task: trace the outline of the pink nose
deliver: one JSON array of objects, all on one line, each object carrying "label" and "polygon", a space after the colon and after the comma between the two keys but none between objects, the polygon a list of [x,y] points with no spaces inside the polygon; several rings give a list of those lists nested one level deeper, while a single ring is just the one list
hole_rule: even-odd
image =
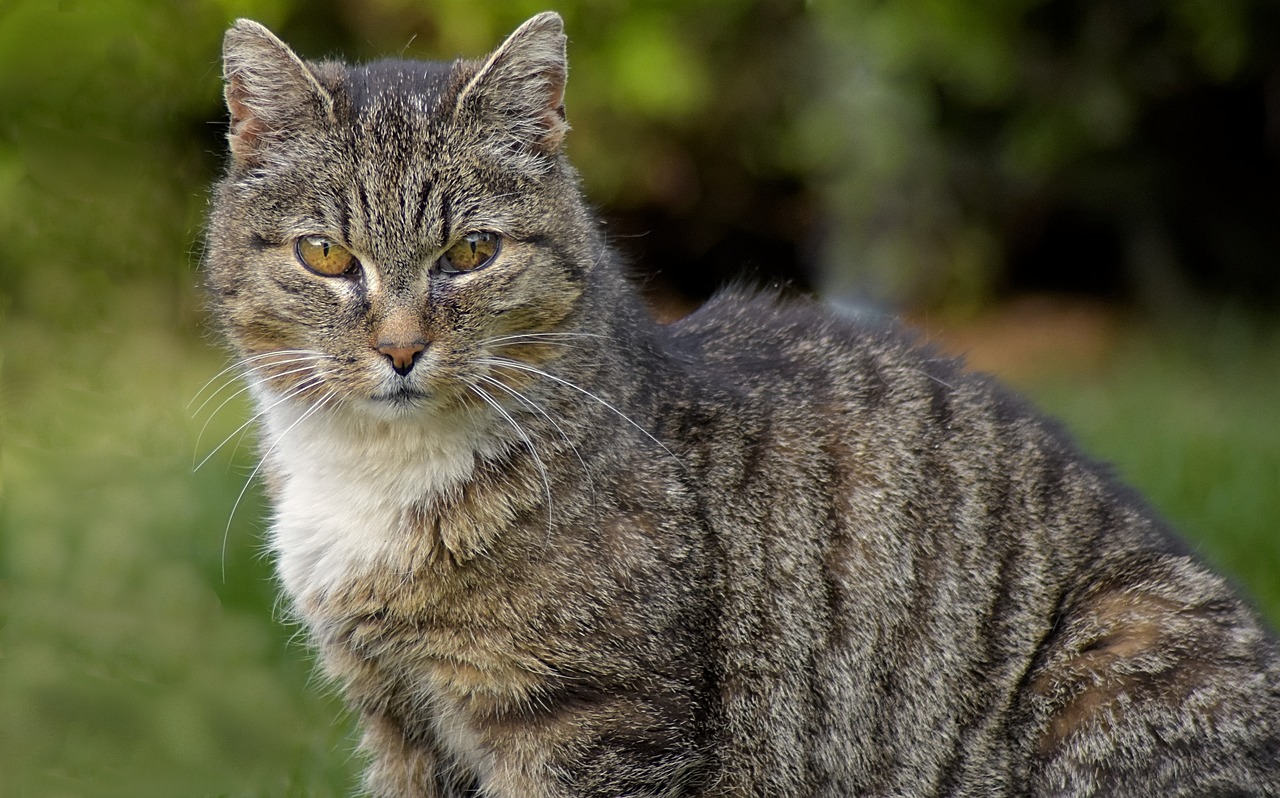
[{"label": "pink nose", "polygon": [[390,342],[379,343],[376,350],[389,359],[394,370],[401,375],[407,375],[414,365],[418,357],[426,348],[425,342],[419,341],[414,341],[409,343]]}]

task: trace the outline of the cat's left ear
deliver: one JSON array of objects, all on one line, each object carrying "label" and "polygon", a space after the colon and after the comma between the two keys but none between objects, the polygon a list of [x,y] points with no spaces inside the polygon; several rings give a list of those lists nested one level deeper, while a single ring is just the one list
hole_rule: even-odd
[{"label": "cat's left ear", "polygon": [[551,154],[559,151],[569,127],[564,110],[564,97],[567,78],[566,38],[561,17],[554,12],[544,12],[526,21],[486,60],[459,93],[455,109],[456,113],[478,112],[486,123],[498,125],[524,145],[536,151]]}]

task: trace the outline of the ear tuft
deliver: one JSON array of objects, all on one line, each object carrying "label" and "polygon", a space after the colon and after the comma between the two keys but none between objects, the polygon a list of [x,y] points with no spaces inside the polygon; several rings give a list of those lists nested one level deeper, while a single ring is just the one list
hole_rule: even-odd
[{"label": "ear tuft", "polygon": [[475,107],[486,120],[508,131],[523,145],[544,153],[558,152],[569,129],[564,107],[564,99],[567,76],[566,38],[561,17],[554,12],[544,12],[523,23],[479,68],[458,95],[456,112]]},{"label": "ear tuft", "polygon": [[320,120],[333,118],[333,99],[308,66],[286,45],[267,28],[252,20],[240,19],[225,33],[223,49],[225,99],[230,115],[229,142],[234,159],[244,162],[257,162],[263,146],[293,129]]}]

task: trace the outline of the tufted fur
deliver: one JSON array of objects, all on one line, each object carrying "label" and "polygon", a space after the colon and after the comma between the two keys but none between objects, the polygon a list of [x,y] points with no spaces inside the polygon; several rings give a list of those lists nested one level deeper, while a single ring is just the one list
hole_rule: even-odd
[{"label": "tufted fur", "polygon": [[[275,514],[271,542],[285,591],[365,727],[369,790],[378,796],[541,796],[1280,795],[1280,653],[1249,607],[1169,535],[1146,506],[1002,388],[916,347],[901,333],[840,318],[818,305],[729,292],[671,327],[650,321],[601,235],[564,154],[565,39],[555,14],[529,20],[486,60],[436,64],[390,61],[355,67],[304,62],[256,22],[239,21],[225,37],[231,163],[215,194],[206,267],[213,310],[257,398]],[[332,278],[308,272],[293,254],[295,240],[325,235],[359,257],[359,272]],[[472,272],[450,273],[433,263],[464,235],[481,231],[503,237],[496,260]],[[377,349],[383,340],[420,342],[422,355],[402,376]]]}]

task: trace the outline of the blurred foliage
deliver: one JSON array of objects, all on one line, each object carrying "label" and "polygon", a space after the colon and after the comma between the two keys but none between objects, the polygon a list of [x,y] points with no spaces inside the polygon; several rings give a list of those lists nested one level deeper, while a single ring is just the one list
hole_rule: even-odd
[{"label": "blurred foliage", "polygon": [[[248,414],[225,376],[203,391],[200,386],[221,368],[221,358],[174,322],[167,289],[134,285],[105,289],[118,310],[64,325],[23,314],[5,319],[3,470],[7,487],[0,530],[0,796],[182,796],[189,795],[334,796],[350,794],[353,744],[337,703],[314,683],[304,648],[287,640],[294,631],[273,612],[275,592],[257,545],[264,509],[254,494],[232,511],[251,466],[249,445],[193,473],[193,459],[226,438],[237,441],[236,428]],[[193,416],[206,395],[214,401]]]},{"label": "blurred foliage", "polygon": [[[1265,231],[1280,208],[1280,195],[1264,176],[1280,174],[1280,110],[1264,107],[1280,72],[1280,61],[1272,45],[1280,31],[1280,16],[1271,2],[1147,2],[1143,0],[957,3],[934,0],[832,2],[811,6],[822,19],[819,97],[801,120],[798,153],[818,176],[827,247],[820,282],[828,292],[851,292],[933,305],[978,306],[1005,288],[1085,289],[1137,299],[1149,305],[1190,300],[1190,290],[1170,298],[1164,285],[1188,280],[1192,272],[1236,270],[1236,293],[1250,293],[1259,282],[1276,298],[1274,255],[1280,239],[1271,235],[1247,252],[1220,247],[1202,253],[1178,250],[1221,232],[1202,220],[1179,220],[1185,201],[1177,192],[1214,191],[1225,208],[1244,204],[1257,218],[1233,223]],[[1250,118],[1216,118],[1211,139],[1200,126],[1170,131],[1162,115],[1187,105],[1207,109],[1233,90]],[[1227,145],[1236,151],[1209,157],[1230,167],[1208,182],[1195,185],[1182,149]],[[1075,217],[1093,225],[1067,241],[1058,228]],[[1262,196],[1243,196],[1232,180],[1247,177]]]},{"label": "blurred foliage", "polygon": [[[971,4],[936,0],[711,0],[703,2],[576,0],[558,4],[571,34],[571,154],[625,247],[663,284],[698,299],[740,274],[902,305],[973,309],[1012,289],[1076,290],[1135,300],[1149,308],[1180,309],[1205,289],[1271,305],[1280,298],[1280,98],[1280,7],[1272,0],[1001,0]],[[217,51],[221,30],[237,14],[258,17],[309,57],[373,58],[390,54],[429,58],[483,54],[546,0],[477,6],[470,0],[178,0],[161,4],[142,0],[11,1],[0,9],[0,180],[1,278],[20,296],[29,288],[22,247],[47,240],[45,227],[72,216],[94,231],[71,242],[65,258],[79,262],[140,243],[118,239],[148,207],[183,207],[188,232],[201,223],[195,187],[208,182],[221,147]],[[132,274],[166,274],[146,258],[129,257],[120,266]]]},{"label": "blurred foliage", "polygon": [[[225,25],[241,14],[262,20],[309,57],[480,56],[544,1],[483,6],[464,0],[0,0],[0,796],[349,795],[356,777],[349,718],[311,676],[308,652],[279,612],[260,542],[264,506],[249,478],[255,461],[241,424],[250,415],[232,377],[217,375],[224,359],[201,335],[197,265],[208,190],[224,156],[218,49]],[[634,254],[653,288],[698,298],[737,274],[819,287],[829,295],[966,310],[1014,288],[1093,290],[1179,309],[1208,286],[1248,300],[1276,297],[1278,30],[1274,0],[988,0],[701,0],[559,2],[571,36],[570,152],[620,244]],[[1276,580],[1280,409],[1274,400],[1276,336],[1187,313],[1182,336],[1129,333],[1104,370],[1029,385],[1142,488],[1280,619],[1280,582]]]}]

